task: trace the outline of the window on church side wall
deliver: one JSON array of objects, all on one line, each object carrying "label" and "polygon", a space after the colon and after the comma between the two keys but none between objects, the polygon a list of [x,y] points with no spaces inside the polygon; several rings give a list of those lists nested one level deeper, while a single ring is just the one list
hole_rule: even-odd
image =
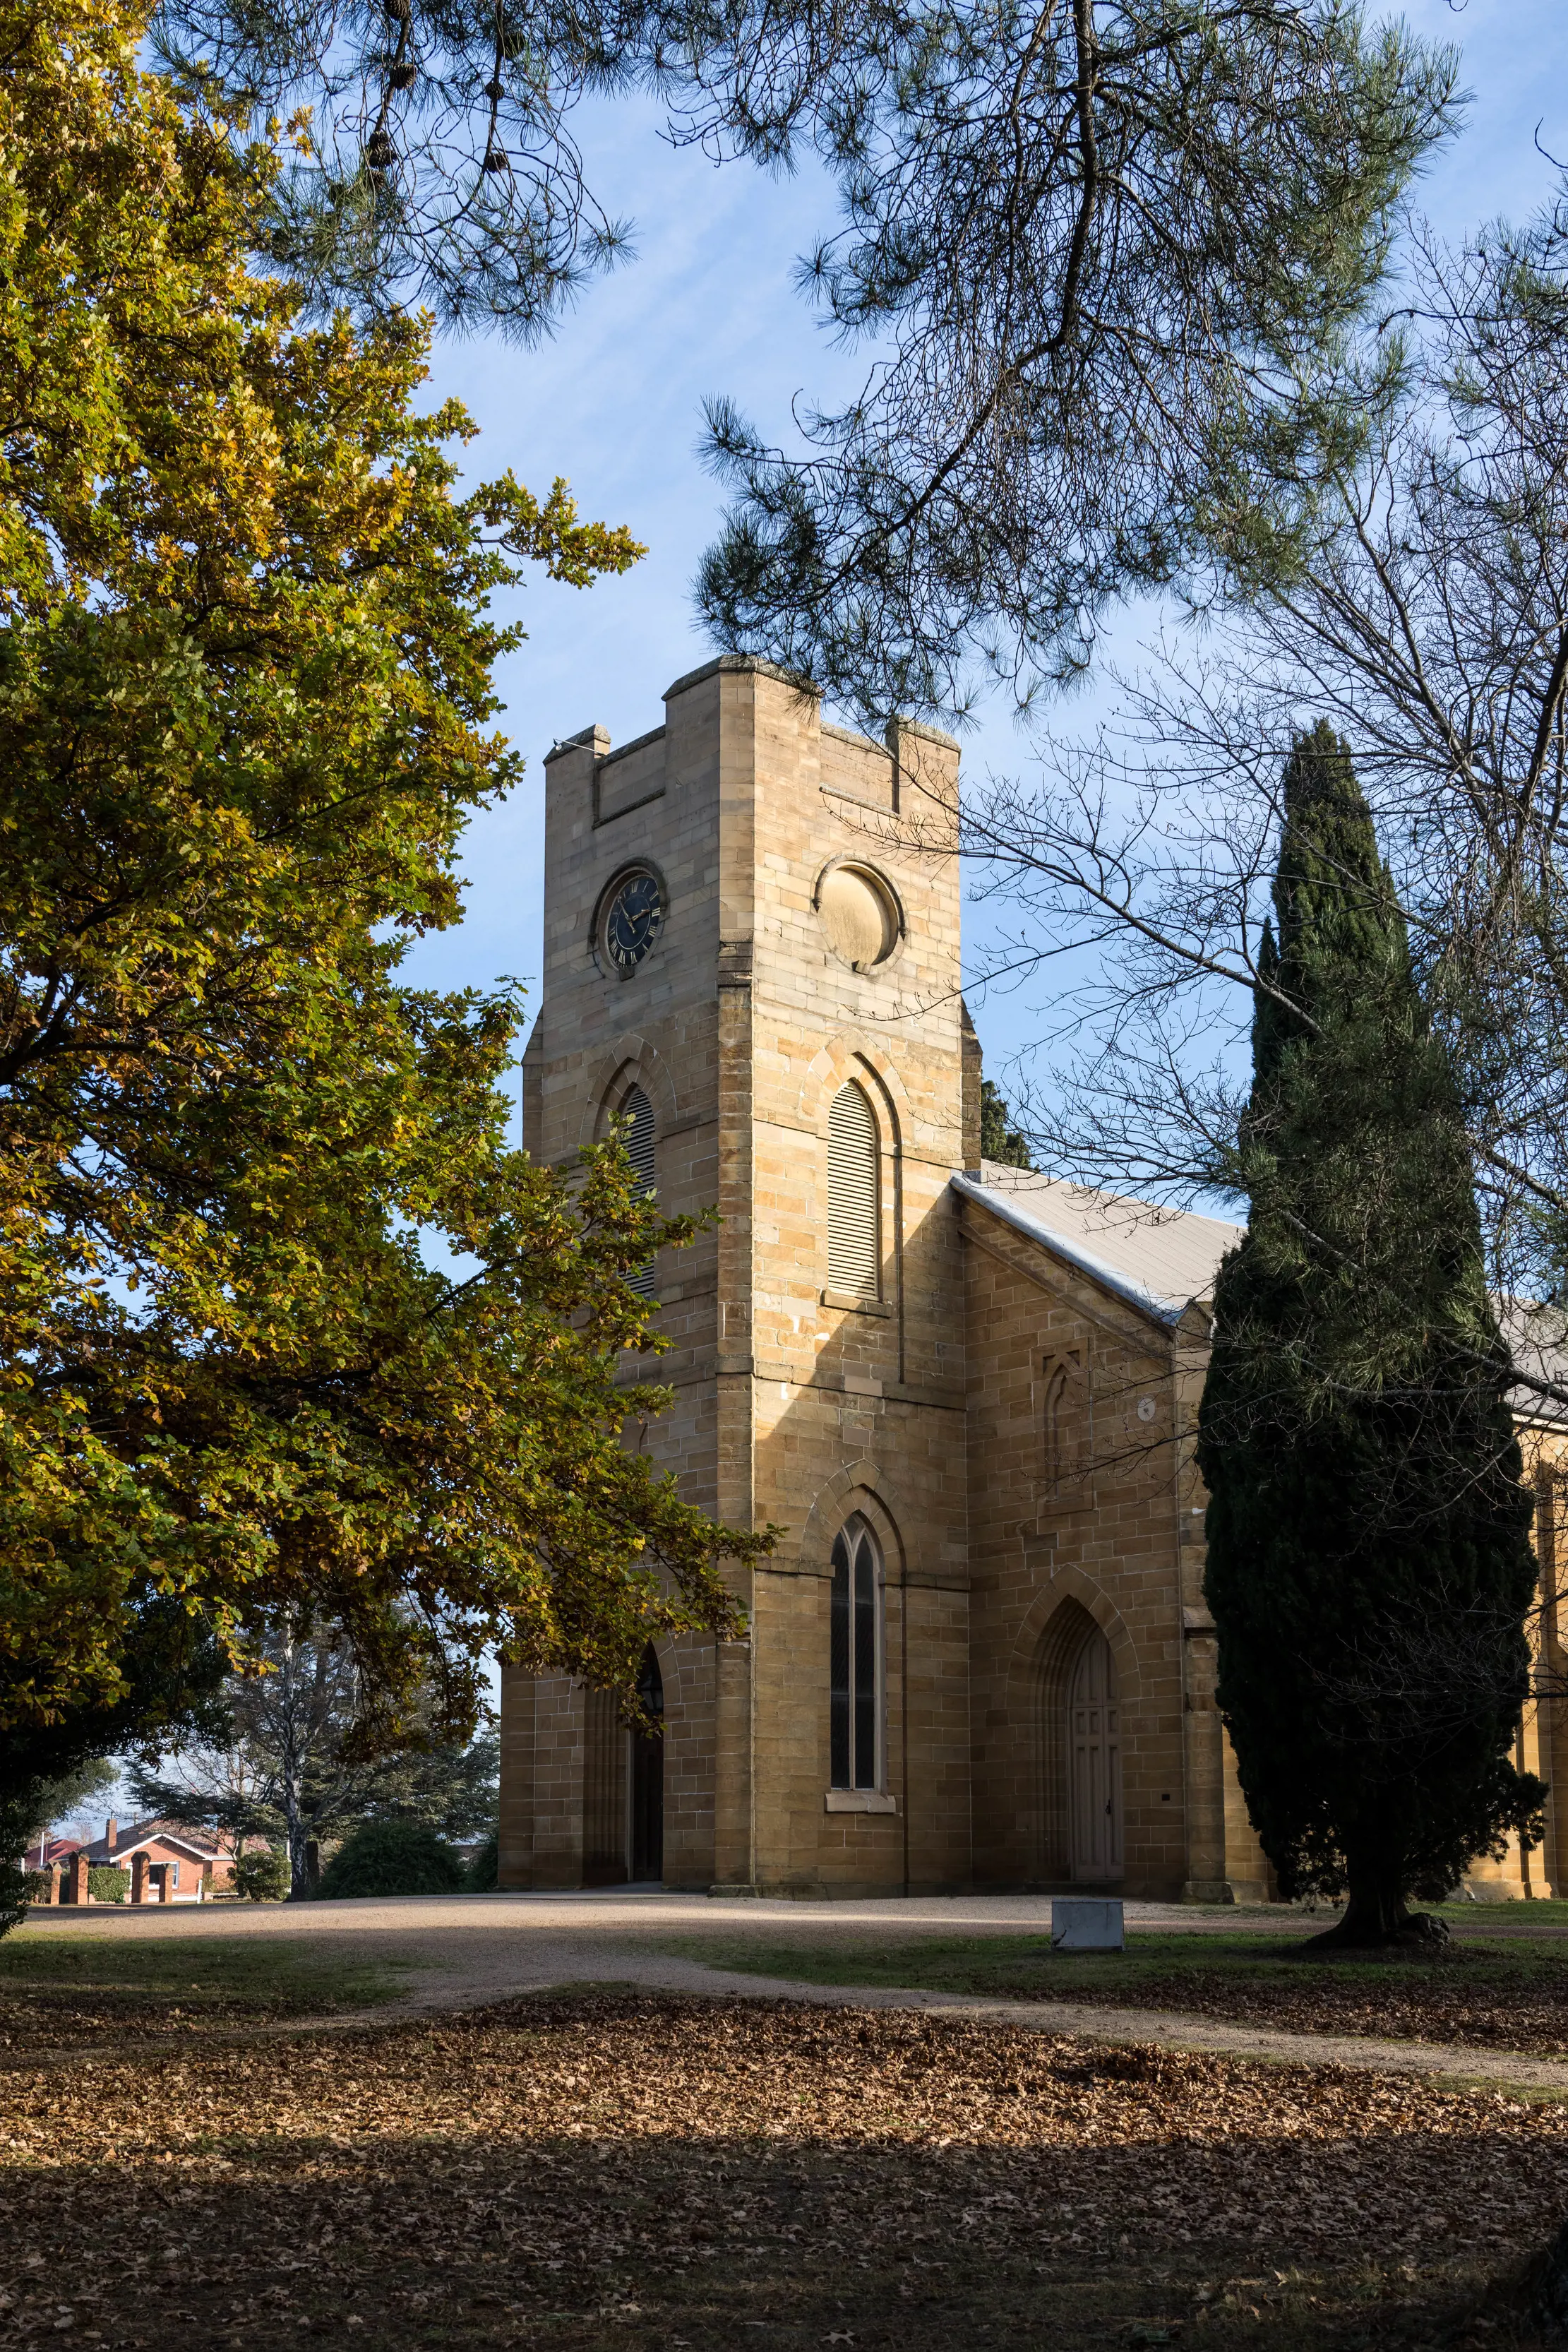
[{"label": "window on church side wall", "polygon": [[[655,1194],[655,1131],[652,1105],[642,1087],[633,1085],[622,1101],[618,1115],[621,1139],[643,1194],[652,1200]],[[652,1259],[627,1276],[629,1286],[646,1298],[653,1295],[653,1263]]]},{"label": "window on church side wall", "polygon": [[828,1190],[828,1288],[864,1298],[876,1298],[880,1288],[879,1183],[878,1140],[874,1117],[863,1089],[850,1081],[836,1095],[830,1110]]},{"label": "window on church side wall", "polygon": [[875,1789],[880,1785],[882,1678],[880,1564],[874,1541],[864,1522],[854,1518],[837,1535],[831,1555],[830,1698],[831,1713],[831,1785],[836,1789]]},{"label": "window on church side wall", "polygon": [[1044,1488],[1048,1497],[1075,1485],[1082,1471],[1082,1360],[1080,1349],[1071,1349],[1042,1360],[1041,1382]]}]

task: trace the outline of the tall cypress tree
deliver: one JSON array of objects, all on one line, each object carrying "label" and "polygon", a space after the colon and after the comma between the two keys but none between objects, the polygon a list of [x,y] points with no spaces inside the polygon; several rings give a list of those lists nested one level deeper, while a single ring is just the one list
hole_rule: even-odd
[{"label": "tall cypress tree", "polygon": [[1334,1941],[1365,1945],[1420,1932],[1406,1898],[1451,1885],[1471,1860],[1536,1821],[1543,1789],[1509,1760],[1529,1679],[1523,1622],[1535,1585],[1528,1498],[1508,1402],[1510,1360],[1488,1293],[1469,1150],[1449,1055],[1426,1018],[1406,929],[1345,746],[1322,724],[1297,742],[1285,772],[1283,834],[1255,1010],[1253,1087],[1239,1140],[1250,1222],[1217,1281],[1215,1340],[1200,1417],[1198,1460],[1208,1488],[1207,1594],[1218,1633],[1219,1698],[1252,1820],[1285,1894],[1349,1895]]}]

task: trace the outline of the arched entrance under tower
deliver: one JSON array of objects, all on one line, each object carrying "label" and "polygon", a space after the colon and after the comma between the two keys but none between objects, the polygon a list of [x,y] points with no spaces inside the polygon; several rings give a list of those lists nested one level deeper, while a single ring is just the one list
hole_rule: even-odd
[{"label": "arched entrance under tower", "polygon": [[[629,1876],[632,1882],[662,1881],[664,1866],[664,1738],[635,1728],[631,1735],[630,1784]],[[647,1714],[662,1726],[664,1708],[663,1677],[651,1643],[645,1651],[637,1687],[639,1699]]]}]

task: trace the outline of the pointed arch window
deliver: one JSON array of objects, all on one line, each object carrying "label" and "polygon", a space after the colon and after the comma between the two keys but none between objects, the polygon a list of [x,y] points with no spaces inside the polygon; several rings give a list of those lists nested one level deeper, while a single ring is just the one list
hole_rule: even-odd
[{"label": "pointed arch window", "polygon": [[831,1105],[829,1129],[828,1217],[829,1289],[873,1300],[880,1291],[879,1181],[878,1137],[874,1117],[864,1090],[852,1080],[841,1088]]},{"label": "pointed arch window", "polygon": [[[652,1105],[642,1087],[633,1084],[622,1102],[619,1116],[621,1140],[630,1160],[642,1194],[650,1200],[655,1198],[655,1128]],[[653,1295],[653,1261],[650,1260],[627,1276],[628,1286],[646,1298]]]},{"label": "pointed arch window", "polygon": [[831,1736],[831,1786],[835,1789],[876,1790],[881,1780],[883,1712],[882,1566],[875,1540],[865,1522],[858,1517],[848,1522],[836,1538],[831,1553],[830,1694]]}]

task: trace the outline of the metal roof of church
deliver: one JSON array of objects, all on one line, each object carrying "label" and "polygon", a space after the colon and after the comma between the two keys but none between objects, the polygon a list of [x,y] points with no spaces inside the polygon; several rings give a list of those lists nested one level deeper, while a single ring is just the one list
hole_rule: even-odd
[{"label": "metal roof of church", "polygon": [[1239,1224],[1083,1188],[1001,1163],[986,1161],[979,1170],[953,1176],[954,1189],[1130,1302],[1167,1323],[1175,1323],[1190,1304],[1210,1298],[1220,1259],[1243,1234]]},{"label": "metal roof of church", "polygon": [[[1077,1186],[1004,1164],[987,1161],[977,1171],[953,1176],[954,1189],[1143,1310],[1174,1325],[1190,1304],[1210,1299],[1220,1260],[1245,1231],[1241,1225]],[[1496,1299],[1494,1303],[1517,1365],[1534,1381],[1568,1391],[1568,1346],[1563,1342],[1563,1310],[1513,1299]],[[1513,1391],[1513,1409],[1521,1419],[1568,1425],[1568,1406],[1529,1386]]]},{"label": "metal roof of church", "polygon": [[[1563,1341],[1563,1309],[1558,1306],[1543,1306],[1515,1299],[1493,1300],[1516,1367],[1530,1380],[1562,1392],[1568,1391],[1568,1349]],[[1560,1426],[1568,1425],[1568,1405],[1533,1386],[1515,1390],[1511,1400],[1518,1418]]]}]

